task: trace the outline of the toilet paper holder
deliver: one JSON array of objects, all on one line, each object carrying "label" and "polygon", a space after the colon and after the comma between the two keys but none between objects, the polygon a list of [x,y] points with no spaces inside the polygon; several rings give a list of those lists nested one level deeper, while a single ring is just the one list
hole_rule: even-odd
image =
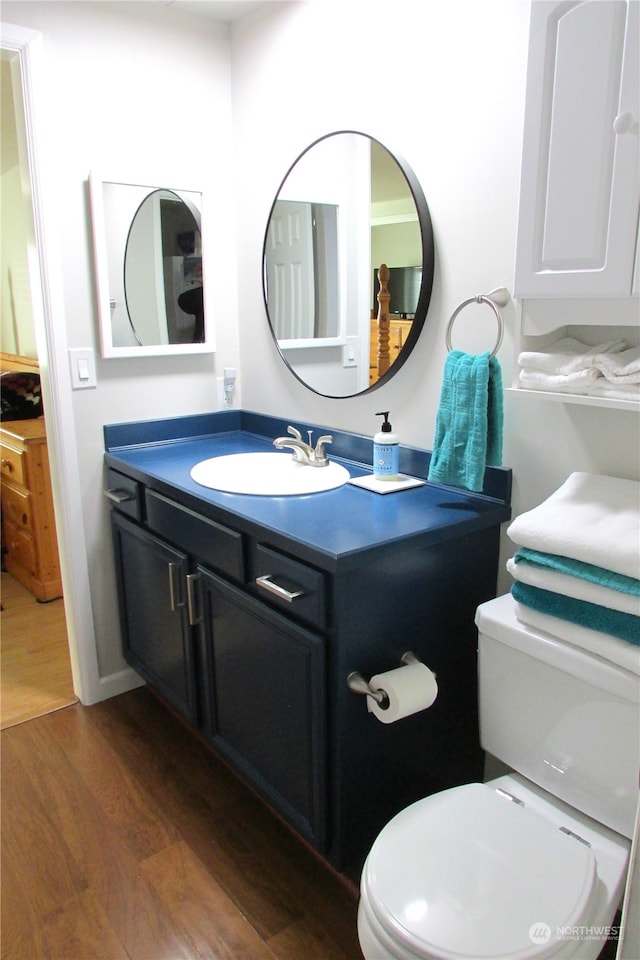
[{"label": "toilet paper holder", "polygon": [[[382,689],[374,690],[360,673],[356,671],[352,671],[347,677],[347,685],[351,691],[359,694],[363,694],[374,699],[379,706],[385,709],[389,706],[389,698],[386,692]],[[415,664],[421,662],[412,651],[407,651],[402,656],[400,660],[403,665]]]}]

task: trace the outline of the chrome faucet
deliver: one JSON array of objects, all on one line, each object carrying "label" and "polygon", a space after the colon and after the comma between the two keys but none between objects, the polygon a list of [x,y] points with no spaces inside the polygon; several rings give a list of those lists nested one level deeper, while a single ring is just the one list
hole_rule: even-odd
[{"label": "chrome faucet", "polygon": [[332,442],[332,436],[324,435],[318,438],[314,448],[312,444],[312,430],[308,431],[308,442],[303,441],[301,433],[294,426],[288,426],[287,431],[290,437],[281,437],[274,440],[273,445],[279,449],[290,448],[293,452],[293,459],[297,462],[315,467],[329,466],[329,460],[323,445]]}]

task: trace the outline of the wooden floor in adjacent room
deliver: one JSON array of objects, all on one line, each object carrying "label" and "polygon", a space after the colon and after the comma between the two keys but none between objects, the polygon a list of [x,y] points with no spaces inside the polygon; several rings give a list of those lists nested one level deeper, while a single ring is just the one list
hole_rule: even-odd
[{"label": "wooden floor in adjacent room", "polygon": [[143,687],[89,708],[76,704],[2,731],[2,960],[196,960],[359,960],[355,893],[321,863],[252,794]]},{"label": "wooden floor in adjacent room", "polygon": [[0,730],[76,702],[73,688],[63,598],[40,604],[11,574],[3,571],[1,575],[2,609],[0,616]]}]

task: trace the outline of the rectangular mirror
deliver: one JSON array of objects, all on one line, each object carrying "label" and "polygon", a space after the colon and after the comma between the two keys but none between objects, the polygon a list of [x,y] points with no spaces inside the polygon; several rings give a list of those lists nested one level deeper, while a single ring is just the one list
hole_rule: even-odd
[{"label": "rectangular mirror", "polygon": [[202,195],[196,192],[105,180],[92,171],[89,180],[102,357],[130,357],[206,353],[214,352],[212,318],[207,299],[203,271],[201,214]]}]

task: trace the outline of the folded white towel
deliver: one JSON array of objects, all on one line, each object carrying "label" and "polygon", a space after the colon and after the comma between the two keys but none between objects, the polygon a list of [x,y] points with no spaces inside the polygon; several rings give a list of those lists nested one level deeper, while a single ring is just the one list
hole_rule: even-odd
[{"label": "folded white towel", "polygon": [[515,613],[518,620],[538,630],[588,651],[635,674],[640,676],[640,647],[612,636],[535,610],[515,601]]},{"label": "folded white towel", "polygon": [[601,376],[600,372],[594,368],[576,371],[569,374],[553,374],[533,369],[525,368],[519,372],[519,381],[522,387],[537,390],[577,394],[586,394],[589,387],[597,381]]},{"label": "folded white towel", "polygon": [[640,580],[640,482],[581,472],[571,474],[563,484],[540,505],[518,516],[507,529],[508,536],[518,545],[583,561]]},{"label": "folded white towel", "polygon": [[560,375],[569,375],[579,371],[592,369],[595,365],[594,360],[602,354],[615,354],[625,349],[627,345],[624,340],[612,339],[594,346],[589,345],[572,337],[565,337],[553,342],[543,351],[525,351],[520,354],[518,360],[520,366],[532,370],[538,370],[546,373]]},{"label": "folded white towel", "polygon": [[640,384],[628,383],[613,383],[602,376],[590,384],[586,391],[587,395],[613,399],[629,400],[637,402],[640,402]]},{"label": "folded white towel", "polygon": [[524,562],[516,563],[512,557],[505,566],[514,580],[542,589],[640,617],[640,596],[635,596],[568,574],[546,568],[537,567]]},{"label": "folded white towel", "polygon": [[604,353],[595,359],[595,364],[605,377],[613,383],[640,384],[640,347],[633,347],[617,353]]}]

